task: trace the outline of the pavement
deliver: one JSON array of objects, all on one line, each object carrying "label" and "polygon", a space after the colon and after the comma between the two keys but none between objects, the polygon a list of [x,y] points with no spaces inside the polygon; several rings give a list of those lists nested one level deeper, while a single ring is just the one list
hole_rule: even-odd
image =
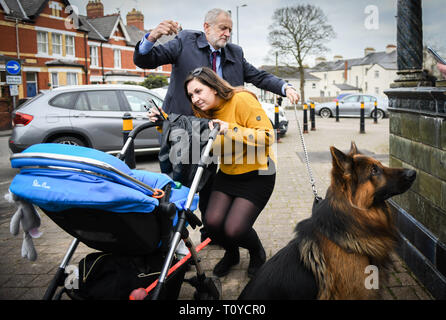
[{"label": "pavement", "polygon": [[[289,242],[293,235],[295,224],[311,215],[313,196],[306,167],[303,161],[303,153],[293,110],[285,110],[289,121],[289,130],[276,146],[276,154],[278,158],[276,184],[275,189],[269,202],[257,220],[254,226],[261,239],[269,258]],[[42,237],[34,240],[35,246],[39,256],[35,262],[31,262],[21,257],[22,236],[14,237],[9,233],[9,219],[16,209],[12,206],[7,204],[0,207],[0,243],[0,300],[34,300],[41,299],[49,282],[54,274],[71,242],[72,238],[42,214]],[[355,141],[361,151],[373,156],[388,165],[389,139],[389,119],[382,119],[375,125],[371,119],[366,119],[365,134],[359,134],[359,119],[351,119],[341,118],[339,124],[333,119],[323,119],[316,117],[316,130],[304,135],[318,194],[323,197],[330,182],[331,161],[329,148],[332,144],[341,150],[349,151],[351,141]],[[387,277],[380,277],[379,289],[383,300],[434,300],[427,291],[398,256],[393,253],[391,266],[386,270],[378,270]],[[241,249],[241,261],[224,277],[220,278],[222,285],[222,299],[235,300],[248,281],[247,272],[249,257],[247,250]],[[209,245],[199,253],[206,275],[212,275],[212,269],[225,253],[220,246]],[[76,265],[80,259],[93,250],[82,244],[78,248],[70,264]],[[179,299],[192,300],[194,291],[188,284],[183,284]],[[137,168],[157,172],[159,168],[155,157],[151,162],[142,166],[137,163]],[[198,229],[189,231],[192,239],[198,245],[200,235]],[[302,127],[302,111],[298,111],[299,120]],[[193,271],[189,271],[188,275],[193,275]]]}]

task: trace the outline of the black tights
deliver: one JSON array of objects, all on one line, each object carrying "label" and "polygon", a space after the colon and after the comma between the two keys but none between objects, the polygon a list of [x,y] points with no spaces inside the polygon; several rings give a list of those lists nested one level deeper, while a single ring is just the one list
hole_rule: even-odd
[{"label": "black tights", "polygon": [[255,204],[248,200],[240,197],[234,197],[219,191],[212,191],[209,200],[205,216],[205,224],[211,235],[211,237],[228,250],[233,250],[242,247],[250,251],[254,251],[258,249],[261,241],[252,226],[263,208],[258,208]]}]

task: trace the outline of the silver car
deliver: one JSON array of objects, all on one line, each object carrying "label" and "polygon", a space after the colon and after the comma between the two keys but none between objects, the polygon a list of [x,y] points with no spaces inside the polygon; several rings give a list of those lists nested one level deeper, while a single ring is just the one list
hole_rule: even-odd
[{"label": "silver car", "polygon": [[[365,117],[374,117],[374,108],[375,100],[377,103],[377,118],[380,119],[388,116],[388,98],[370,94],[352,94],[345,96],[339,100],[339,116],[346,117],[360,117],[361,101],[364,101],[364,111]],[[336,114],[336,102],[330,102],[326,103],[319,103],[315,105],[315,113],[324,118],[334,117]]]},{"label": "silver car", "polygon": [[[156,94],[141,86],[127,85],[82,85],[78,86],[65,86],[43,92],[23,104],[12,112],[14,126],[9,142],[9,146],[12,152],[16,153],[22,151],[31,145],[39,143],[60,143],[85,146],[111,153],[116,153],[120,151],[123,145],[123,136],[122,131],[124,114],[128,112],[133,116],[133,127],[148,120],[145,106],[149,106],[149,102],[151,98],[160,108],[163,100]],[[159,151],[159,144],[158,133],[154,127],[141,132],[135,140],[135,152],[154,152]]]}]

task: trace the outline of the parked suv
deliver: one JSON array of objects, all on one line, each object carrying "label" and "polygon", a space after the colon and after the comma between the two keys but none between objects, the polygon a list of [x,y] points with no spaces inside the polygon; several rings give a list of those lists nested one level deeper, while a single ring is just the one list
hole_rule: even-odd
[{"label": "parked suv", "polygon": [[[127,111],[132,115],[134,127],[143,122],[148,121],[147,112],[144,106],[148,106],[151,98],[160,108],[163,100],[155,93],[141,86],[127,85],[82,85],[78,86],[65,86],[43,92],[23,104],[13,111],[13,121],[14,127],[9,142],[10,149],[15,153],[22,151],[31,145],[39,143],[60,143],[85,146],[111,153],[116,153],[120,151],[123,145],[123,137],[122,132],[123,116]],[[135,151],[155,152],[159,150],[159,139],[155,128],[151,128],[141,132],[135,140]]]}]

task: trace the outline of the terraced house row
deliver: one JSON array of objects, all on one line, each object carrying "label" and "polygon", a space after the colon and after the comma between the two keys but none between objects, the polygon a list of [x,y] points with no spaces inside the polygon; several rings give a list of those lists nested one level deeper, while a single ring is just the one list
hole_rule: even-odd
[{"label": "terraced house row", "polygon": [[90,0],[86,6],[86,15],[78,15],[79,8],[72,6],[68,0],[0,0],[0,105],[0,129],[10,125],[11,99],[10,87],[6,82],[6,74],[5,65],[8,58],[20,59],[22,68],[21,73],[22,81],[18,88],[18,99],[34,97],[39,91],[65,85],[108,83],[141,82],[147,74],[152,73],[170,76],[171,66],[166,65],[153,70],[143,70],[133,65],[133,55],[134,47],[147,31],[144,30],[144,15],[135,9],[127,13],[125,23],[120,13],[104,15],[104,4],[99,0]]}]

